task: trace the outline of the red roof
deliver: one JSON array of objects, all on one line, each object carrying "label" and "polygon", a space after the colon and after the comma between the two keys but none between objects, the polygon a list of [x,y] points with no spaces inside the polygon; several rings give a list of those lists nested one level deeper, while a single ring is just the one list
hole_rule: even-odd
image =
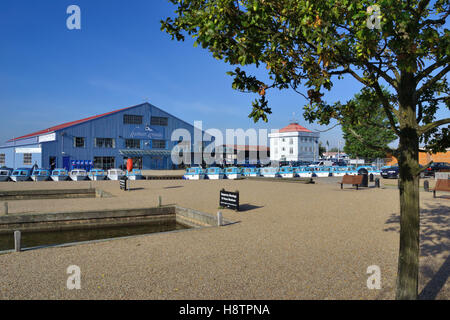
[{"label": "red roof", "polygon": [[39,131],[19,137],[12,139],[8,140],[8,142],[10,142],[22,139],[40,135],[52,132],[76,125],[81,123],[99,118],[105,116],[112,114],[131,108],[136,107],[134,106],[130,107],[128,107],[117,110],[102,114],[70,122],[65,123],[55,126]]},{"label": "red roof", "polygon": [[313,132],[307,129],[302,126],[301,126],[297,123],[292,123],[287,126],[279,130],[280,133],[285,132]]}]

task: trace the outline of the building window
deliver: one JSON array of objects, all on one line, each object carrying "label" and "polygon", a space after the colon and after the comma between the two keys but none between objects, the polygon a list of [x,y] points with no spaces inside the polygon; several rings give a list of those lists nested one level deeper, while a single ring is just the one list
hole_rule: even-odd
[{"label": "building window", "polygon": [[293,154],[293,147],[290,147],[290,154]]},{"label": "building window", "polygon": [[24,153],[23,158],[23,164],[26,165],[31,165],[32,163],[32,154],[30,153]]},{"label": "building window", "polygon": [[285,138],[282,138],[282,142],[285,142]]},{"label": "building window", "polygon": [[126,139],[125,142],[125,148],[130,149],[140,149],[141,145],[141,141],[138,139]]},{"label": "building window", "polygon": [[291,144],[292,146],[293,142],[293,138],[290,138],[289,140],[289,144]]},{"label": "building window", "polygon": [[168,118],[166,117],[153,117],[152,115],[151,120],[151,125],[167,126],[168,124]]},{"label": "building window", "polygon": [[165,149],[166,147],[166,141],[164,140],[152,140],[152,148],[157,149]]},{"label": "building window", "polygon": [[274,139],[274,145],[278,145],[278,139]]},{"label": "building window", "polygon": [[104,170],[108,170],[115,167],[115,158],[113,157],[94,157],[94,168],[102,169]]},{"label": "building window", "polygon": [[143,116],[139,115],[129,115],[125,114],[123,117],[123,123],[126,124],[142,124],[143,122]]},{"label": "building window", "polygon": [[74,137],[74,147],[79,148],[84,148],[85,146],[85,138],[83,137]]},{"label": "building window", "polygon": [[115,148],[115,139],[111,138],[95,138],[95,147],[100,148]]},{"label": "building window", "polygon": [[5,165],[6,161],[5,158],[5,154],[0,154],[0,165]]}]

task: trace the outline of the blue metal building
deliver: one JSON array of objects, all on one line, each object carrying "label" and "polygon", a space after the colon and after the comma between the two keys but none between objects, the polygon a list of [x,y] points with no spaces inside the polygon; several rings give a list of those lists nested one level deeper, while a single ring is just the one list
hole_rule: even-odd
[{"label": "blue metal building", "polygon": [[37,166],[41,168],[65,168],[69,170],[76,167],[111,169],[123,167],[128,158],[133,158],[134,168],[147,169],[171,169],[175,167],[171,160],[171,150],[180,141],[171,141],[172,132],[176,129],[181,128],[188,130],[191,136],[194,137],[194,127],[186,122],[148,103],[138,105],[75,121],[66,123],[10,140],[0,146],[0,165],[12,168]]}]

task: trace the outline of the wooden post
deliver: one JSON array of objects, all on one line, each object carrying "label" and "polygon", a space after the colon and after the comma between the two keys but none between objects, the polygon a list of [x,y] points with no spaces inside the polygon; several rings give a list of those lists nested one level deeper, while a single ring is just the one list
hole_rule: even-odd
[{"label": "wooden post", "polygon": [[15,252],[20,252],[21,250],[21,232],[19,231],[14,231],[14,238],[15,248]]},{"label": "wooden post", "polygon": [[219,210],[217,213],[217,222],[218,226],[222,226],[223,224],[223,217],[221,212]]},{"label": "wooden post", "polygon": [[158,196],[158,207],[161,207],[162,205],[162,197],[160,196]]}]

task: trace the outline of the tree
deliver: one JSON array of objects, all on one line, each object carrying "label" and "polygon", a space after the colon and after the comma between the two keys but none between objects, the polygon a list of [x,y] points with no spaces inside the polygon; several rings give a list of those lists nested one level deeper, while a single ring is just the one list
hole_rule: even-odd
[{"label": "tree", "polygon": [[319,153],[319,155],[321,158],[326,151],[326,149],[323,145],[321,141],[319,141],[318,149]]},{"label": "tree", "polygon": [[[186,34],[195,38],[195,44],[208,49],[214,57],[230,64],[244,66],[253,64],[257,67],[266,66],[268,79],[259,79],[238,67],[229,75],[234,77],[232,87],[238,90],[260,94],[254,102],[249,118],[266,121],[271,112],[266,95],[271,88],[292,89],[309,101],[304,108],[304,115],[307,120],[327,125],[333,118],[342,123],[353,110],[352,104],[343,104],[339,101],[325,102],[323,90],[332,90],[334,80],[344,77],[352,77],[375,92],[381,102],[392,129],[400,141],[396,150],[365,142],[366,146],[393,153],[399,161],[400,173],[400,244],[396,295],[398,299],[416,299],[418,292],[419,235],[419,175],[421,171],[418,163],[419,143],[423,143],[427,149],[439,150],[450,144],[450,128],[441,126],[450,123],[450,118],[435,119],[437,110],[444,104],[449,110],[449,88],[446,76],[450,69],[450,31],[443,27],[450,12],[449,0],[437,0],[430,4],[431,0],[380,0],[375,7],[369,0],[326,0],[318,1],[264,0],[169,0],[177,6],[176,17],[162,21],[162,29],[178,40],[184,40]],[[383,94],[382,85],[386,85],[393,98],[389,101]],[[363,137],[356,135],[359,140],[363,141]]]},{"label": "tree", "polygon": [[[351,106],[353,112],[346,117],[342,122],[343,136],[346,142],[344,150],[350,157],[354,158],[358,157],[367,158],[385,158],[386,154],[383,150],[388,148],[388,144],[395,140],[396,136],[394,131],[391,129],[389,120],[386,116],[381,102],[374,91],[369,88],[364,88],[350,101],[346,103]],[[362,141],[366,141],[373,145],[380,146],[379,150],[369,149]],[[384,90],[384,95],[387,99],[391,99],[389,93]]]}]

